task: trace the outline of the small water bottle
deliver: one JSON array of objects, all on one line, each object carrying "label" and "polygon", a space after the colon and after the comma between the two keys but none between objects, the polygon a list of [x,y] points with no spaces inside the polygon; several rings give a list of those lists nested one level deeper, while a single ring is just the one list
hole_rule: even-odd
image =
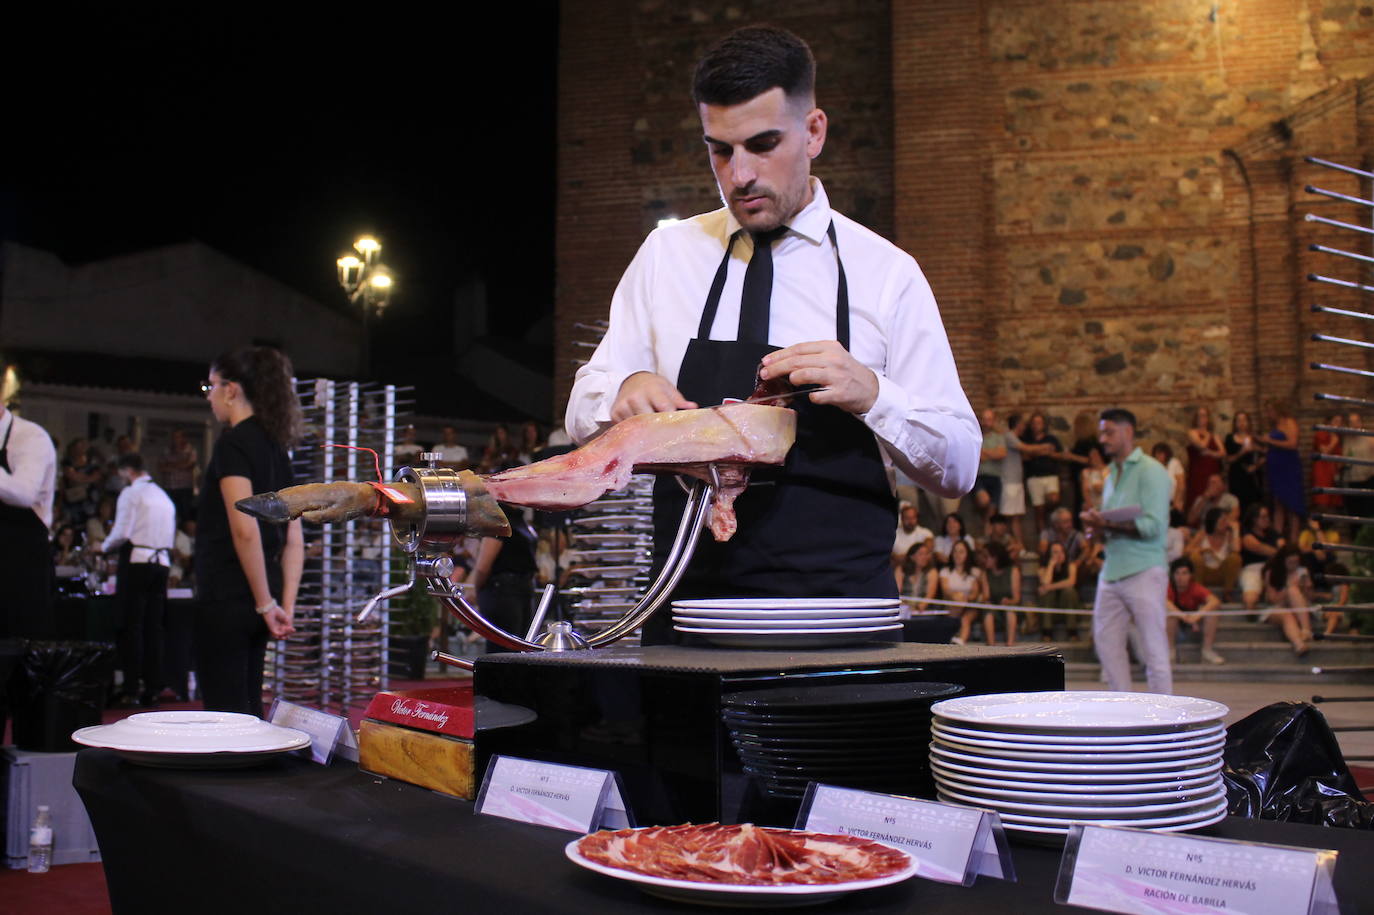
[{"label": "small water bottle", "polygon": [[31,873],[45,873],[50,869],[53,845],[53,835],[51,823],[50,809],[48,805],[39,805],[30,834],[30,841],[27,870]]}]

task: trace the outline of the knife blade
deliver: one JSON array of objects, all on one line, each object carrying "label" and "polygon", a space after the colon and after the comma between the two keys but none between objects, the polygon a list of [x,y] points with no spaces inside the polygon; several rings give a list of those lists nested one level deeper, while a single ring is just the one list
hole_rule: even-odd
[{"label": "knife blade", "polygon": [[723,403],[733,403],[737,402],[749,404],[768,402],[774,400],[785,399],[827,390],[828,388],[817,385],[812,385],[799,388],[792,391],[779,394],[760,395],[740,401],[736,401],[732,399],[726,399]]}]

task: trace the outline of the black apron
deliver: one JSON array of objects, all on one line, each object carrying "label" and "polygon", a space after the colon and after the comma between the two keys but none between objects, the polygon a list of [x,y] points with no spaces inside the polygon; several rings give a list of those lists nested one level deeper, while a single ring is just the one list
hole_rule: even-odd
[{"label": "black apron", "polygon": [[[54,633],[54,622],[51,611],[51,595],[53,568],[47,528],[31,508],[0,504],[0,560],[0,582],[4,583],[0,591],[0,637],[51,638]],[[18,417],[11,416],[11,422],[0,447],[0,468],[13,472],[7,448]]]},{"label": "black apron", "polygon": [[[755,468],[748,487],[734,503],[739,523],[732,540],[718,544],[707,530],[702,533],[693,558],[671,599],[718,597],[897,597],[889,558],[896,525],[896,505],[874,434],[859,418],[835,406],[813,404],[806,396],[787,401],[797,413],[797,438],[782,468]],[[690,341],[678,373],[677,386],[684,397],[704,407],[721,403],[726,398],[747,398],[753,390],[761,357],[778,349],[765,343],[710,340],[736,236],[732,236],[708,294],[696,338]],[[661,566],[681,520],[686,498],[676,479],[670,476],[657,479],[654,491],[655,570]],[[827,233],[835,252],[838,269],[835,339],[849,349],[849,314],[847,283],[832,221]],[[645,645],[672,640],[671,615],[665,608],[644,626]]]}]

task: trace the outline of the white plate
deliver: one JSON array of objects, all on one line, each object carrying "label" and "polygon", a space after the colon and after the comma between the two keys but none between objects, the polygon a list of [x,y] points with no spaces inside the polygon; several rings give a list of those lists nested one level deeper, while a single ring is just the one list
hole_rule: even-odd
[{"label": "white plate", "polygon": [[580,838],[569,842],[565,849],[566,856],[577,865],[607,876],[638,884],[645,892],[676,901],[743,908],[784,907],[822,903],[856,891],[890,885],[909,879],[917,873],[918,861],[909,858],[909,866],[897,873],[875,879],[832,884],[813,884],[778,886],[719,884],[657,877],[612,867],[592,861],[581,855],[577,847]]},{"label": "white plate", "polygon": [[133,761],[151,765],[201,766],[254,764],[276,754],[290,752],[310,746],[311,738],[304,732],[271,724],[251,715],[209,711],[166,711],[137,713],[114,723],[83,728],[72,733],[72,740],[82,745],[115,750]]},{"label": "white plate", "polygon": [[1064,793],[1018,790],[977,785],[961,781],[941,773],[935,773],[934,777],[937,784],[951,791],[984,798],[990,803],[1044,803],[1061,805],[1067,807],[1098,806],[1117,807],[1170,802],[1196,803],[1217,789],[1222,781],[1216,777],[1203,780],[1203,784],[1191,789],[1172,789],[1155,791]]},{"label": "white plate", "polygon": [[776,610],[722,610],[675,608],[673,612],[675,617],[686,616],[716,620],[765,620],[846,619],[861,620],[892,617],[900,613],[900,607],[861,609],[827,608]]},{"label": "white plate", "polygon": [[1154,797],[1169,794],[1180,795],[1209,790],[1219,776],[1212,774],[1174,781],[1158,781],[1142,782],[1133,778],[1125,782],[1080,784],[994,778],[953,771],[937,763],[932,763],[932,771],[937,779],[992,795],[1003,794],[1031,799],[1040,798],[1066,799],[1088,795],[1105,798],[1126,797]]},{"label": "white plate", "polygon": [[932,757],[973,765],[994,772],[1005,769],[1042,773],[1084,774],[1127,773],[1148,774],[1156,779],[1163,777],[1158,773],[1171,773],[1191,770],[1220,762],[1220,753],[1205,754],[1174,760],[1143,761],[1119,763],[1087,763],[1041,762],[985,756],[960,752],[932,743],[931,750]]},{"label": "white plate", "polygon": [[[1224,794],[1216,805],[1190,813],[1150,818],[1126,819],[1096,816],[1086,817],[1043,817],[999,812],[999,817],[1004,823],[1034,826],[1050,826],[1066,828],[1076,823],[1111,826],[1127,826],[1135,828],[1181,827],[1207,825],[1201,821],[1215,822],[1226,815],[1227,805]],[[953,799],[947,800],[952,803],[961,804]]]},{"label": "white plate", "polygon": [[889,616],[861,620],[824,618],[802,620],[788,619],[766,620],[755,619],[745,620],[730,620],[680,616],[674,615],[674,623],[679,625],[709,628],[730,629],[809,629],[833,629],[872,626],[900,621],[895,613]]},{"label": "white plate", "polygon": [[1192,768],[1151,773],[1132,770],[1100,772],[1013,772],[1003,768],[990,767],[931,756],[932,769],[943,767],[960,775],[972,775],[1002,783],[1017,781],[1051,785],[1076,784],[1085,786],[1106,785],[1138,785],[1190,780],[1209,777],[1220,771],[1224,763],[1219,759]]},{"label": "white plate", "polygon": [[900,599],[814,598],[750,598],[746,599],[710,599],[673,601],[671,607],[692,610],[760,610],[786,611],[816,609],[884,609],[900,606]]},{"label": "white plate", "polygon": [[1036,733],[1017,733],[956,727],[938,720],[932,720],[932,731],[948,737],[951,741],[1001,746],[1010,749],[1042,749],[1046,744],[1060,748],[1076,748],[1091,752],[1104,752],[1129,751],[1165,745],[1177,746],[1200,742],[1225,734],[1227,728],[1221,724],[1194,730],[1175,731],[1157,735],[1059,735]]},{"label": "white plate", "polygon": [[714,644],[727,647],[766,648],[781,648],[834,647],[867,641],[880,632],[902,629],[900,624],[853,628],[818,630],[736,630],[716,628],[685,627],[675,626],[676,631],[698,635]]},{"label": "white plate", "polygon": [[1079,751],[1028,751],[986,748],[951,742],[952,738],[936,737],[932,742],[932,746],[978,755],[991,760],[1003,761],[1071,763],[1076,764],[1121,763],[1148,762],[1195,758],[1218,754],[1225,746],[1225,738],[1216,738],[1194,746],[1177,749],[1114,753],[1106,753]]},{"label": "white plate", "polygon": [[989,808],[1004,814],[1077,818],[1085,816],[1098,816],[1114,819],[1142,819],[1201,812],[1214,806],[1218,799],[1225,799],[1225,787],[1218,786],[1200,798],[1125,805],[1040,804],[985,797],[956,790],[942,782],[937,788],[938,792],[956,801]]},{"label": "white plate", "polygon": [[[1160,826],[1148,827],[1151,831],[1178,832],[1203,828],[1225,820],[1228,813],[1224,805],[1217,811],[1208,813],[1194,820]],[[1004,821],[1003,826],[1007,832],[1029,834],[1033,836],[1067,836],[1071,826],[1043,826]],[[1141,828],[1138,823],[1132,823],[1130,828]]]},{"label": "white plate", "polygon": [[933,715],[942,720],[972,723],[982,727],[1008,728],[1017,731],[1064,728],[1079,734],[1098,730],[1147,729],[1153,734],[1219,723],[1230,710],[1227,706],[1210,700],[1161,694],[1105,691],[1046,691],[967,696],[944,700],[931,706]]}]

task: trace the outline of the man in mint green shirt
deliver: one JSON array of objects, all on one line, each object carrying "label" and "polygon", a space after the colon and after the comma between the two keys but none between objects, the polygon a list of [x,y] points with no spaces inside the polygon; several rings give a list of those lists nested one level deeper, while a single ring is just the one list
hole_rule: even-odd
[{"label": "man in mint green shirt", "polygon": [[[1165,549],[1171,482],[1167,471],[1158,461],[1144,454],[1135,442],[1136,422],[1133,413],[1116,407],[1101,413],[1098,439],[1111,463],[1100,511],[1086,510],[1080,516],[1090,537],[1105,542],[1105,562],[1100,574],[1094,609],[1094,644],[1110,689],[1123,692],[1132,689],[1127,640],[1132,623],[1138,631],[1150,692],[1167,694],[1172,692],[1171,654],[1166,625],[1167,562]],[[1140,514],[1129,520],[1107,520],[1102,512],[1138,507]]]}]

